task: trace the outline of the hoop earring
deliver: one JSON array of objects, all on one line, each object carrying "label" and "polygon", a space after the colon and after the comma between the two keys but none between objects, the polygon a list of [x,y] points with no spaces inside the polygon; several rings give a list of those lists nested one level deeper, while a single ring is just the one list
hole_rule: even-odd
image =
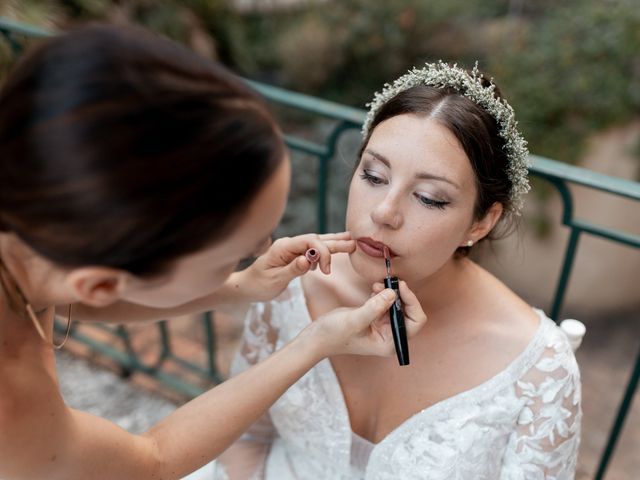
[{"label": "hoop earring", "polygon": [[[42,340],[48,343],[45,332],[37,318],[36,314],[17,283],[13,278],[0,258],[0,270],[3,270],[11,281],[13,285],[15,292],[18,296],[23,304],[28,316]],[[56,345],[56,344],[52,342],[52,347],[57,350],[61,349],[65,344],[69,337],[72,320],[71,321],[72,304],[69,303],[67,324],[65,337],[61,343]],[[0,284],[5,292],[9,295],[5,281],[2,274],[0,274]]]},{"label": "hoop earring", "polygon": [[[38,319],[32,307],[28,302],[27,302],[25,308],[35,328],[39,335],[45,342],[47,341],[46,336]],[[52,342],[52,347],[57,350],[61,349],[67,341],[70,333],[72,320],[71,319],[72,304],[69,304],[68,311],[68,316],[66,329],[65,336],[60,344],[56,344]]]},{"label": "hoop earring", "polygon": [[473,240],[468,240],[466,244],[466,246],[470,248],[471,247],[472,247],[474,243]]},{"label": "hoop earring", "polygon": [[56,345],[56,344],[52,342],[52,346],[57,350],[61,349],[64,346],[68,339],[70,334],[71,327],[72,321],[71,317],[72,309],[72,304],[70,303],[68,307],[68,313],[67,324],[64,338],[60,344]]}]

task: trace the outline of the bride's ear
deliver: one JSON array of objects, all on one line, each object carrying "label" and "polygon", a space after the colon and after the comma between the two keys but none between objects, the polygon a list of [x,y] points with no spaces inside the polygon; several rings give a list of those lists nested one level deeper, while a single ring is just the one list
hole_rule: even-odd
[{"label": "bride's ear", "polygon": [[478,220],[474,221],[468,232],[467,241],[472,241],[472,244],[477,242],[489,234],[503,214],[504,209],[502,204],[498,202],[495,202],[488,210],[484,217]]}]

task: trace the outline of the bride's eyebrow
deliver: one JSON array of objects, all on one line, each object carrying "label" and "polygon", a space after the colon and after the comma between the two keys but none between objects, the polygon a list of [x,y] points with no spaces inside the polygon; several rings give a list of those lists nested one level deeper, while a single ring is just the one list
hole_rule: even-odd
[{"label": "bride's eyebrow", "polygon": [[[446,177],[425,172],[418,172],[415,177],[419,179],[433,180],[440,181],[448,183],[458,189],[460,189],[459,185],[450,179]],[[386,157],[379,153],[368,148],[363,152],[372,156],[379,161],[391,169],[391,163]]]}]

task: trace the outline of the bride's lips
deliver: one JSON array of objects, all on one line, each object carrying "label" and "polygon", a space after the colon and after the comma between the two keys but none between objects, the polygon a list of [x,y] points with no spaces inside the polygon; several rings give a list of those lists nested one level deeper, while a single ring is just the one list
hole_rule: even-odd
[{"label": "bride's lips", "polygon": [[[358,247],[366,254],[373,257],[378,258],[384,258],[384,252],[383,250],[386,245],[381,242],[379,242],[367,237],[363,237],[356,240]],[[397,256],[390,248],[389,250],[391,257]]]}]

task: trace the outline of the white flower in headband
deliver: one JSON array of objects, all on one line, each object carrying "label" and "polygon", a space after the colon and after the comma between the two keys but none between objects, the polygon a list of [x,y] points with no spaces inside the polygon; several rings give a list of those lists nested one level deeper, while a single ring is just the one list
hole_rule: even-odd
[{"label": "white flower in headband", "polygon": [[510,195],[512,204],[510,209],[515,215],[520,215],[523,204],[522,196],[529,191],[528,170],[530,164],[527,143],[517,129],[517,123],[513,109],[506,100],[497,98],[494,93],[495,85],[490,81],[488,86],[482,86],[483,75],[479,72],[477,62],[470,73],[454,64],[453,66],[440,61],[436,64],[427,63],[425,67],[421,69],[414,68],[404,75],[395,80],[392,84],[385,84],[382,91],[375,93],[373,100],[365,106],[370,108],[362,128],[363,138],[367,137],[374,118],[382,106],[398,94],[413,87],[421,85],[439,88],[449,87],[478,104],[494,117],[499,127],[499,135],[504,141],[504,146],[509,162],[507,173],[512,185]]}]

